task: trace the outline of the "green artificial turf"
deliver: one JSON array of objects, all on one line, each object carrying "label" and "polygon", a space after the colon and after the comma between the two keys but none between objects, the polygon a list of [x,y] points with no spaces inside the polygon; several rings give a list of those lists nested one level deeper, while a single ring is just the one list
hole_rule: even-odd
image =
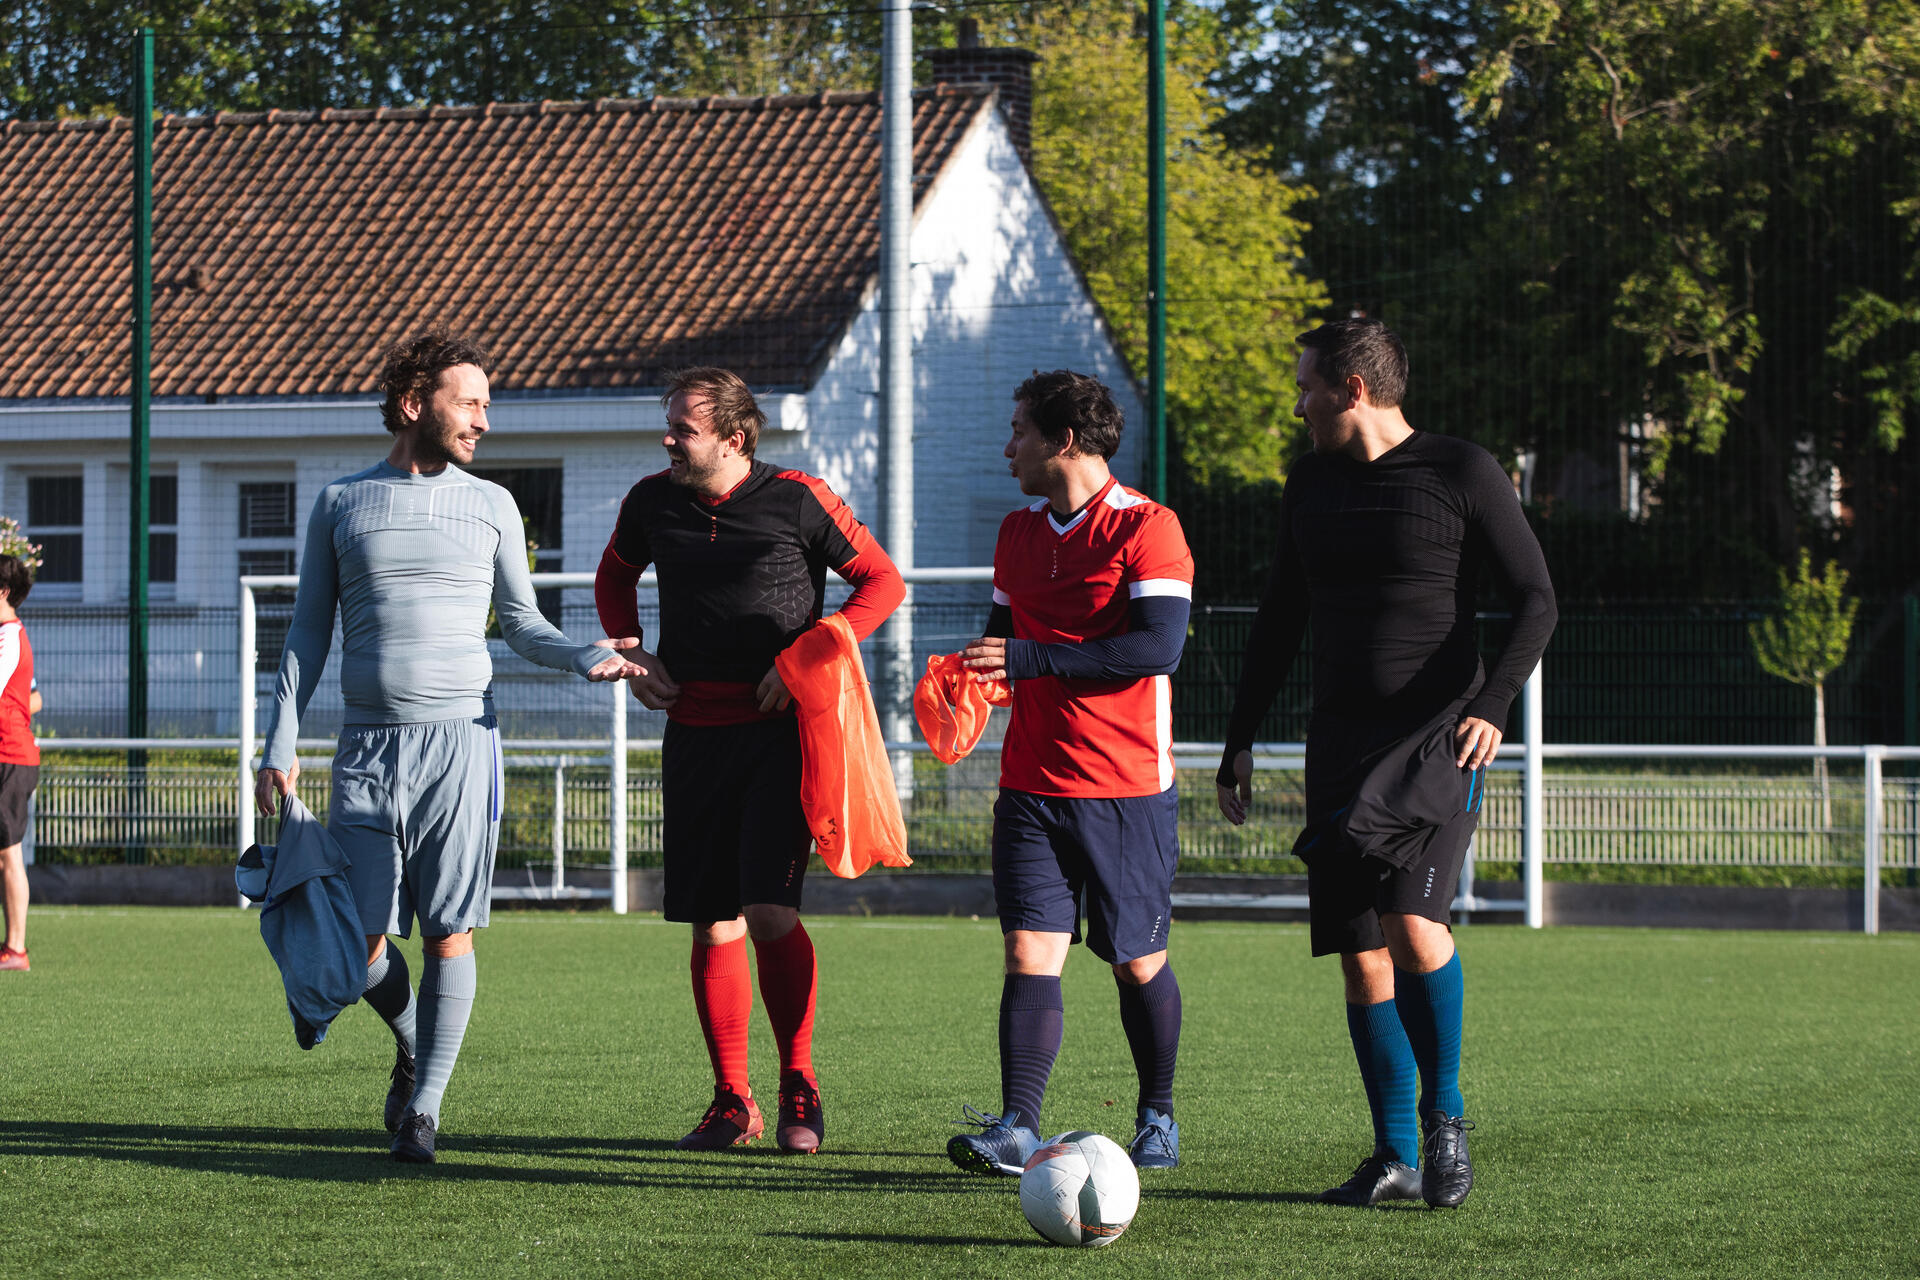
[{"label": "green artificial turf", "polygon": [[[479,994],[471,1030],[445,1106],[441,1163],[425,1169],[392,1165],[379,1119],[391,1054],[388,1033],[364,1007],[347,1010],[318,1050],[298,1051],[254,917],[235,911],[43,909],[30,917],[31,974],[0,973],[0,1262],[10,1277],[320,1275],[417,1276],[1013,1276],[1590,1277],[1914,1276],[1920,1274],[1918,937],[1472,927],[1460,933],[1469,994],[1465,1081],[1479,1185],[1459,1211],[1330,1209],[1313,1195],[1346,1176],[1370,1142],[1332,960],[1312,961],[1297,926],[1182,924],[1172,941],[1187,1012],[1177,1095],[1184,1167],[1148,1175],[1136,1224],[1107,1250],[1071,1251],[1042,1244],[1022,1221],[1012,1181],[963,1176],[941,1154],[963,1101],[996,1109],[997,928],[989,921],[820,919],[811,925],[824,968],[816,1051],[828,1123],[825,1155],[783,1158],[767,1144],[717,1156],[673,1151],[711,1089],[686,983],[686,929],[643,917],[508,912],[479,937]],[[1066,975],[1067,1036],[1044,1123],[1130,1137],[1134,1081],[1105,966],[1076,953]],[[763,1015],[755,1012],[753,1079],[770,1106],[777,1075]]]}]

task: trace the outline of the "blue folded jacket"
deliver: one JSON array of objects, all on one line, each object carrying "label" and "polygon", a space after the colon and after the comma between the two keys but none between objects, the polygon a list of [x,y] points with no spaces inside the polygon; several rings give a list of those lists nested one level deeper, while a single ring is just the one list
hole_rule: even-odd
[{"label": "blue folded jacket", "polygon": [[260,933],[280,970],[298,1043],[306,1050],[321,1042],[334,1016],[361,997],[366,979],[366,944],[346,874],[350,863],[341,847],[298,799],[288,795],[282,803],[279,844],[271,846],[251,845],[240,858],[235,875],[237,887],[247,897],[261,903]]}]

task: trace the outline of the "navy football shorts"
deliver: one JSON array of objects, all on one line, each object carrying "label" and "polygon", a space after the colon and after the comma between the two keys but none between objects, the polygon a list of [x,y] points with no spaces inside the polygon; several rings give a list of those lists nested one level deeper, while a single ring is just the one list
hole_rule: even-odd
[{"label": "navy football shorts", "polygon": [[1157,795],[1119,798],[1062,798],[1001,788],[994,810],[992,865],[997,908],[1003,933],[1021,930],[1070,934],[1075,942],[1082,941],[1079,924],[1083,912],[1088,925],[1084,939],[1090,950],[1112,965],[1166,950],[1171,921],[1171,888],[1178,857],[1176,787]]}]

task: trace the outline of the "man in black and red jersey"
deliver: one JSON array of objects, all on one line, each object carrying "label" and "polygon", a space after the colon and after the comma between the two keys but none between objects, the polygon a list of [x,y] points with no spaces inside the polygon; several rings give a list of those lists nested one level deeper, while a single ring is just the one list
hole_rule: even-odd
[{"label": "man in black and red jersey", "polygon": [[641,637],[634,589],[645,566],[656,565],[662,634],[656,654],[639,649],[633,659],[647,674],[630,680],[636,698],[668,716],[663,748],[664,917],[692,924],[692,993],[715,1073],[714,1101],[680,1148],[719,1151],[758,1137],[765,1127],[747,1079],[750,986],[745,941],[752,936],[761,990],[782,1061],[777,1142],[784,1151],[812,1153],[821,1145],[824,1123],[810,1054],[817,975],[814,949],[798,911],[811,838],[801,807],[799,726],[774,658],[822,616],[825,570],[831,568],[855,588],[840,610],[859,640],[868,637],[905,597],[900,574],[863,525],[821,479],[753,459],[764,417],[746,383],[728,370],[702,367],[673,374],[666,393],[668,470],[641,479],[625,498],[595,581],[599,615],[615,636]]},{"label": "man in black and red jersey", "polygon": [[1107,465],[1120,443],[1123,419],[1107,388],[1086,375],[1061,370],[1036,374],[1017,387],[1006,459],[1022,491],[1037,500],[1003,520],[993,558],[993,604],[985,634],[962,652],[976,678],[1011,680],[1013,697],[994,818],[992,865],[997,910],[1004,937],[1004,975],[999,1021],[1002,1103],[998,1116],[966,1108],[981,1131],[954,1136],[947,1149],[955,1164],[981,1173],[1016,1175],[1039,1144],[1039,1110],[1065,1028],[1060,977],[1084,911],[1087,948],[1113,967],[1121,1019],[1138,1075],[1137,1128],[1129,1153],[1139,1168],[1173,1168],[1179,1161],[1172,1093],[1181,1022],[1180,990],[1167,954],[1179,811],[1171,746],[1170,678],[1182,654],[1191,600],[1193,564],[1179,520],[1171,510],[1118,483]]}]

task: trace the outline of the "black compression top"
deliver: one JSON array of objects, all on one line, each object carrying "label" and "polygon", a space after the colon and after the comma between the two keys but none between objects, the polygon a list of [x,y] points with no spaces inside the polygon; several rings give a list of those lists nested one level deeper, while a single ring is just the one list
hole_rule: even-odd
[{"label": "black compression top", "polygon": [[596,579],[596,603],[609,636],[641,636],[634,587],[647,564],[657,564],[662,637],[658,656],[676,681],[757,683],[781,651],[822,614],[825,569],[831,568],[856,587],[841,609],[858,639],[865,639],[903,598],[900,573],[844,502],[816,477],[755,460],[747,476],[728,494],[714,500],[670,481],[665,472],[643,478],[626,496]]},{"label": "black compression top", "polygon": [[[1486,449],[1453,437],[1419,432],[1369,463],[1341,454],[1309,454],[1291,468],[1281,499],[1279,540],[1272,575],[1250,638],[1227,733],[1220,785],[1233,786],[1231,761],[1251,744],[1293,661],[1310,620],[1313,634],[1314,708],[1310,747],[1319,729],[1346,739],[1345,726],[1368,725],[1371,739],[1413,731],[1455,702],[1465,700],[1461,713],[1504,728],[1511,702],[1543,652],[1558,615],[1546,565],[1506,473]],[[1484,673],[1474,632],[1475,598],[1482,566],[1491,566],[1512,602],[1512,631],[1491,670]]]}]

